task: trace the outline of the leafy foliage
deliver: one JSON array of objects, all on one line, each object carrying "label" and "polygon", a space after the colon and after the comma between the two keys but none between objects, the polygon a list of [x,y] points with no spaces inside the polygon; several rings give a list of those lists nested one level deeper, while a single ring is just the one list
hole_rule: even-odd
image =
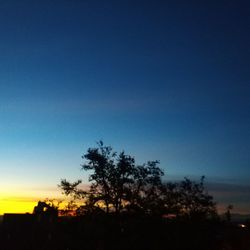
[{"label": "leafy foliage", "polygon": [[159,161],[150,161],[142,165],[136,165],[133,157],[122,152],[119,154],[113,150],[110,146],[105,146],[101,140],[96,148],[89,148],[86,153],[82,157],[85,161],[82,166],[82,170],[91,171],[89,178],[90,186],[88,190],[83,190],[79,187],[81,180],[76,181],[71,183],[65,179],[61,180],[61,184],[59,186],[63,191],[65,195],[70,196],[75,200],[80,200],[84,203],[77,209],[77,214],[98,213],[103,210],[107,213],[114,212],[119,215],[122,212],[153,215],[174,214],[177,216],[200,217],[204,218],[216,214],[215,204],[212,197],[205,191],[204,184],[204,175],[201,179],[199,183],[192,181],[187,178],[180,182],[172,183],[163,183],[162,178],[164,174],[163,170],[158,167]]}]

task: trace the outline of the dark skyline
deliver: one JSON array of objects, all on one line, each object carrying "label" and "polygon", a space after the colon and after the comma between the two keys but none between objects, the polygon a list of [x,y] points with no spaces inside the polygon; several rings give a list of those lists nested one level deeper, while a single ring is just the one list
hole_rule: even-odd
[{"label": "dark skyline", "polygon": [[[38,190],[38,195],[54,189],[62,177],[73,178],[80,175],[81,156],[88,147],[92,146],[101,138],[104,142],[135,156],[139,164],[148,160],[159,160],[169,179],[181,176],[207,176],[207,180],[244,186],[242,191],[249,187],[250,175],[249,156],[250,146],[249,117],[250,104],[249,49],[250,39],[249,32],[250,22],[249,17],[250,5],[248,1],[88,1],[71,0],[18,1],[13,0],[0,2],[0,119],[0,166],[1,170],[0,185],[1,196],[7,198],[11,188],[13,197],[34,197],[33,189]],[[246,197],[241,206],[250,210],[250,200]]]}]

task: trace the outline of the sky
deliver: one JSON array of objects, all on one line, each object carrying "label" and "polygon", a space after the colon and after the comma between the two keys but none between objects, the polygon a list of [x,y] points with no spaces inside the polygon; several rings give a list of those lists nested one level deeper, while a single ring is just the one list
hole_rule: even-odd
[{"label": "sky", "polygon": [[61,193],[57,186],[62,178],[73,180],[81,178],[87,183],[87,174],[80,170],[82,162],[81,156],[100,139],[118,151],[124,150],[140,163],[150,160],[159,160],[168,181],[188,176],[196,178],[205,175],[211,191],[222,205],[235,204],[235,211],[250,213],[250,129],[250,77],[249,73],[250,15],[250,5],[248,1],[221,0],[217,1],[155,1],[123,0],[119,1],[83,0],[45,0],[41,1],[21,0],[0,0],[0,195],[0,213],[31,211],[36,201],[48,197],[59,197]]}]

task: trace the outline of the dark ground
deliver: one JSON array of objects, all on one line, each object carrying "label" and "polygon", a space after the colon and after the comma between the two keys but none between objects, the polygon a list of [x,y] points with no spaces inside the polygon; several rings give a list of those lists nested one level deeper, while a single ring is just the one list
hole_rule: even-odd
[{"label": "dark ground", "polygon": [[246,228],[240,228],[235,225],[216,221],[205,221],[175,220],[166,220],[154,218],[143,218],[123,216],[118,217],[102,216],[88,217],[61,218],[54,221],[38,221],[31,217],[29,219],[9,222],[2,222],[0,230],[1,250],[24,250],[53,250],[91,250],[135,249],[142,250],[159,250],[163,249],[184,250],[188,249],[197,250],[250,250],[250,230]]}]

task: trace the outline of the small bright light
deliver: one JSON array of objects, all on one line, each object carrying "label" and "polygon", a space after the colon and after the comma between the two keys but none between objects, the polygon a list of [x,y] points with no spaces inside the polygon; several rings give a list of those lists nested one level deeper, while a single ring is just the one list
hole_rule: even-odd
[{"label": "small bright light", "polygon": [[238,226],[242,228],[246,228],[246,225],[244,224],[239,224]]}]

